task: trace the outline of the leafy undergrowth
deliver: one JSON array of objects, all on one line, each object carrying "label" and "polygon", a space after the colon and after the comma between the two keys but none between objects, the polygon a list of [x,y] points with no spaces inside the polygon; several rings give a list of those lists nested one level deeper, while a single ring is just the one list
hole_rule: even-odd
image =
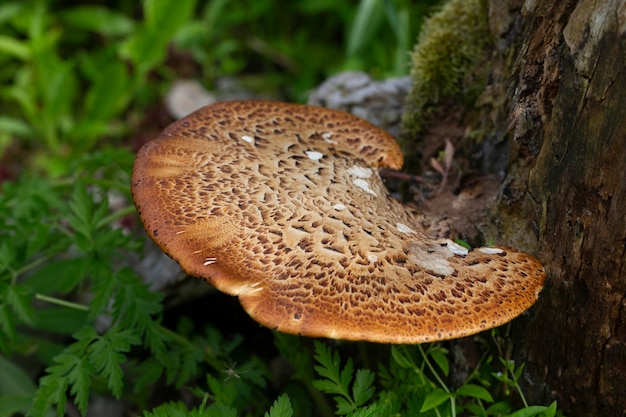
[{"label": "leafy undergrowth", "polygon": [[276,2],[272,0],[243,0],[235,2],[220,0],[135,1],[118,0],[106,2],[107,6],[95,4],[76,5],[70,0],[7,0],[0,3],[0,161],[0,179],[8,167],[14,172],[16,162],[2,158],[4,153],[13,154],[21,164],[53,176],[67,174],[68,162],[101,147],[103,143],[119,144],[136,130],[163,129],[144,122],[147,109],[161,101],[172,81],[178,78],[194,78],[211,90],[221,78],[234,77],[247,89],[258,95],[304,102],[308,91],[336,72],[347,69],[366,71],[377,76],[405,75],[408,71],[408,51],[419,29],[422,18],[437,0],[423,0],[416,3],[409,0],[345,2],[320,0]]}]

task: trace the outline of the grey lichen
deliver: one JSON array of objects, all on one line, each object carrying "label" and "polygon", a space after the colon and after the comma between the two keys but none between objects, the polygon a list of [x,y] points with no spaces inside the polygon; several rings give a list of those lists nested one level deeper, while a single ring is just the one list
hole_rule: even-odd
[{"label": "grey lichen", "polygon": [[445,101],[450,99],[462,103],[474,103],[484,83],[477,76],[480,72],[477,64],[484,60],[487,47],[491,42],[488,20],[488,8],[486,0],[449,0],[438,11],[425,21],[414,50],[411,54],[412,62],[411,76],[413,85],[407,100],[404,121],[404,137],[414,137],[423,131],[430,115]]}]

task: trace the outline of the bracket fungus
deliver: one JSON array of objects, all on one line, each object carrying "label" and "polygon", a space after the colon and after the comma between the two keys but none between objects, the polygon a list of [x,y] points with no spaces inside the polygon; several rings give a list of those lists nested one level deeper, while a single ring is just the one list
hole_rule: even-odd
[{"label": "bracket fungus", "polygon": [[283,332],[315,337],[390,343],[417,343],[463,337],[506,323],[534,304],[546,278],[542,265],[532,256],[508,247],[484,247],[469,251],[448,239],[436,240],[426,236],[414,212],[389,195],[377,171],[382,167],[400,169],[404,160],[398,145],[390,135],[358,117],[339,111],[302,105],[265,101],[243,101],[212,104],[170,125],[160,136],[140,149],[132,171],[132,195],[147,234],[190,275],[203,278],[224,293],[237,296],[246,312],[262,325]]}]

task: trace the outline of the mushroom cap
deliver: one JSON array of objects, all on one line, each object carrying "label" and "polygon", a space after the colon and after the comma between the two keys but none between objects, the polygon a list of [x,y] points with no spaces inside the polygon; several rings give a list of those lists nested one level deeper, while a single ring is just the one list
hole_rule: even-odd
[{"label": "mushroom cap", "polygon": [[329,109],[267,101],[221,102],[201,109],[169,126],[158,138],[144,146],[137,155],[132,176],[132,196],[147,233],[165,253],[177,261],[187,274],[203,278],[225,293],[238,296],[243,308],[259,323],[275,330],[306,336],[391,343],[422,343],[470,335],[506,323],[530,307],[536,300],[546,278],[542,265],[532,256],[508,247],[487,247],[468,251],[449,240],[434,240],[425,235],[415,213],[389,195],[376,169],[384,167],[399,169],[403,163],[400,148],[390,135],[354,115]]}]

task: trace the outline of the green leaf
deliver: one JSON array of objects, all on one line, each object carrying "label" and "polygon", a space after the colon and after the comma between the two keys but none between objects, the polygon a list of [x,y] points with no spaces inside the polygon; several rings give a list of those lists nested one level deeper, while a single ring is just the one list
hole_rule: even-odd
[{"label": "green leaf", "polygon": [[57,405],[56,410],[57,414],[61,416],[65,415],[66,393],[68,382],[66,379],[55,376],[49,374],[40,379],[39,383],[39,387],[33,401],[32,406],[28,413],[28,417],[44,417],[49,411],[51,406],[55,404]]},{"label": "green leaf", "polygon": [[93,366],[87,361],[85,356],[88,346],[99,337],[94,328],[86,326],[74,334],[76,341],[64,349],[62,353],[54,358],[55,364],[46,369],[47,375],[40,379],[39,386],[33,401],[33,406],[28,416],[42,417],[46,414],[52,405],[56,404],[57,414],[64,415],[67,398],[66,390],[70,387],[70,393],[75,396],[75,400],[81,413],[85,414],[89,392],[90,381],[95,372]]},{"label": "green leaf", "polygon": [[119,283],[113,306],[113,318],[124,328],[137,328],[141,335],[149,328],[153,327],[157,324],[153,320],[153,315],[161,313],[163,306],[161,302],[163,297],[163,293],[150,292],[136,272],[128,268],[124,268],[116,272],[116,277]]},{"label": "green leaf", "polygon": [[454,239],[454,242],[467,249],[470,250],[472,249],[471,245],[467,242],[461,239]]},{"label": "green leaf", "polygon": [[118,286],[122,284],[119,279],[120,272],[113,272],[111,265],[100,262],[92,264],[90,273],[93,283],[93,292],[94,296],[90,303],[90,308],[89,315],[91,319],[95,319],[100,314],[106,312],[109,308],[110,302]]},{"label": "green leaf", "polygon": [[0,130],[4,133],[22,137],[27,138],[32,138],[34,135],[34,131],[30,125],[24,121],[24,120],[8,116],[0,116]]},{"label": "green leaf", "polygon": [[5,2],[0,5],[0,24],[4,24],[14,18],[23,8],[24,4],[17,2]]},{"label": "green leaf", "polygon": [[74,119],[73,112],[78,90],[77,84],[79,79],[75,70],[74,61],[69,60],[65,61],[59,57],[50,49],[33,58],[36,64],[34,78],[40,98],[42,102],[30,119],[31,123],[35,122],[39,124],[41,134],[43,134],[52,151],[58,155],[62,153],[61,148],[60,137],[69,131]]},{"label": "green leaf", "polygon": [[489,392],[483,387],[477,385],[471,384],[467,384],[460,387],[456,390],[456,396],[462,396],[471,397],[487,401],[488,402],[494,402],[493,398]]},{"label": "green leaf", "polygon": [[75,289],[86,277],[90,259],[89,258],[68,258],[56,260],[46,264],[24,279],[23,283],[33,291],[39,293],[48,294],[59,293],[66,294]]},{"label": "green leaf", "polygon": [[205,409],[203,408],[188,410],[184,404],[180,402],[170,402],[161,405],[150,411],[144,411],[143,417],[237,417],[237,410],[233,408],[217,404],[213,404]]},{"label": "green leaf", "polygon": [[386,407],[384,404],[375,403],[366,407],[360,408],[351,413],[348,414],[348,417],[375,417],[379,416],[384,415],[383,413]]},{"label": "green leaf", "polygon": [[115,60],[105,60],[100,63],[98,70],[95,74],[91,85],[87,93],[85,101],[85,116],[87,119],[87,123],[101,120],[107,121],[119,115],[132,97],[131,82],[127,67],[122,62]]},{"label": "green leaf", "polygon": [[[410,35],[411,33],[411,26],[410,11],[409,7],[405,7],[395,13],[389,13],[387,14],[390,25],[396,28],[397,45],[395,49],[394,60],[394,68],[393,75],[398,76],[406,75],[409,67],[409,55],[407,52],[411,47],[411,43],[413,40]],[[394,3],[386,1],[387,6]]]},{"label": "green leaf", "polygon": [[95,374],[93,368],[84,357],[78,358],[75,356],[64,358],[67,360],[66,365],[71,365],[71,369],[67,375],[67,377],[70,382],[70,394],[75,397],[76,405],[83,415],[86,413],[88,403],[90,383],[93,376]]},{"label": "green leaf", "polygon": [[36,321],[34,327],[49,332],[69,335],[75,333],[84,326],[88,324],[88,313],[85,311],[64,307],[52,307],[38,310]]},{"label": "green leaf", "polygon": [[33,398],[32,394],[28,395],[20,394],[4,394],[0,396],[0,417],[12,417],[18,415],[22,415],[26,413],[30,408],[32,403]]},{"label": "green leaf", "polygon": [[318,374],[327,379],[320,379],[312,381],[312,385],[317,389],[328,394],[339,394],[334,397],[337,405],[337,414],[342,415],[354,410],[356,406],[349,393],[349,387],[353,373],[353,366],[351,358],[348,360],[343,370],[341,370],[340,357],[338,352],[333,352],[331,348],[320,342],[316,341],[314,345],[315,353],[315,360],[320,364],[314,367]]},{"label": "green leaf", "polygon": [[321,343],[316,341],[315,346],[315,359],[321,364],[314,367],[318,374],[327,379],[313,381],[314,386],[324,392],[330,394],[340,394],[349,397],[349,385],[351,381],[353,373],[353,366],[351,358],[348,360],[343,370],[341,370],[340,363],[340,357],[338,352],[333,352],[331,348]]},{"label": "green leaf", "polygon": [[33,325],[36,317],[34,309],[32,306],[32,295],[29,289],[21,285],[9,285],[4,296],[5,300],[20,321],[29,325]]},{"label": "green leaf", "polygon": [[178,29],[190,19],[195,8],[196,0],[179,0],[174,2],[166,0],[143,0],[145,20],[142,26],[138,28],[128,42],[122,45],[121,50],[122,55],[130,59],[138,68],[140,73],[147,72],[165,58],[168,44]]},{"label": "green leaf", "polygon": [[496,416],[508,414],[511,410],[511,405],[509,402],[505,401],[500,401],[493,404],[487,408],[486,413],[487,415],[492,416]]},{"label": "green leaf", "polygon": [[183,386],[195,375],[198,369],[198,364],[202,362],[203,358],[203,353],[202,349],[196,348],[190,348],[188,344],[187,347],[189,348],[181,350],[182,355],[179,361],[180,366],[178,370],[176,381],[176,386],[179,388]]},{"label": "green leaf", "polygon": [[338,352],[333,352],[331,348],[322,343],[315,341],[315,360],[320,364],[314,367],[318,374],[325,378],[312,381],[313,386],[325,393],[330,394],[337,394],[334,398],[337,405],[337,414],[342,415],[352,412],[371,398],[374,392],[373,384],[375,376],[371,371],[362,369],[357,371],[355,382],[352,386],[352,395],[350,395],[350,387],[354,372],[354,367],[351,357],[346,361],[346,365],[341,369],[340,357]]},{"label": "green leaf", "polygon": [[106,378],[108,387],[116,398],[120,397],[123,385],[123,376],[124,374],[120,365],[127,359],[123,353],[127,353],[132,345],[137,345],[141,343],[140,338],[131,330],[120,330],[119,327],[112,327],[106,334],[99,338],[88,347],[87,352],[87,357],[97,372]]},{"label": "green leaf", "polygon": [[24,396],[31,396],[36,392],[36,387],[33,383],[30,377],[24,370],[6,358],[2,355],[0,355],[0,397],[9,394]]},{"label": "green leaf", "polygon": [[104,36],[122,36],[131,34],[134,27],[134,21],[123,14],[112,10],[112,9],[101,6],[85,5],[87,6],[78,6],[62,12],[59,16],[63,22],[72,27],[78,29],[95,32]]},{"label": "green leaf", "polygon": [[302,381],[310,381],[314,379],[312,360],[309,350],[303,349],[302,338],[296,336],[278,332],[274,332],[274,344],[281,354],[291,365],[295,370],[293,378]]},{"label": "green leaf", "polygon": [[357,407],[359,407],[369,401],[374,393],[375,389],[373,385],[375,378],[375,374],[370,371],[366,369],[359,369],[356,374],[355,381],[353,387],[353,397]]},{"label": "green leaf", "polygon": [[70,225],[77,233],[81,239],[77,239],[80,249],[86,251],[92,249],[94,226],[94,202],[92,197],[88,194],[85,186],[81,184],[77,184],[74,188],[69,204],[71,214],[68,220]]},{"label": "green leaf", "polygon": [[[213,404],[205,410],[200,411],[192,413],[191,417],[237,417],[237,410],[233,408],[217,404]],[[186,413],[185,415],[181,415],[181,417],[187,417]],[[169,415],[164,417],[170,417]]]},{"label": "green leaf", "polygon": [[290,417],[293,415],[293,411],[289,397],[287,394],[283,394],[278,397],[268,412],[265,413],[264,417]]},{"label": "green leaf", "polygon": [[406,350],[402,352],[399,347],[392,346],[391,351],[391,355],[394,360],[401,368],[410,369],[415,369],[416,365],[411,357],[405,354]]},{"label": "green leaf", "polygon": [[424,412],[433,409],[444,402],[450,399],[452,396],[451,394],[441,389],[437,388],[427,394],[424,400],[424,402],[419,412]]},{"label": "green leaf", "polygon": [[[24,257],[36,263],[48,254],[55,254],[62,250],[65,246],[66,239],[59,239],[59,233],[57,230],[57,224],[51,224],[57,222],[56,213],[53,213],[53,208],[48,208],[44,216],[46,217],[51,216],[50,223],[41,223],[44,219],[40,217],[39,222],[32,224],[31,233],[25,239],[25,248]],[[29,268],[29,272],[33,269]]]},{"label": "green leaf", "polygon": [[449,373],[449,364],[445,349],[439,348],[434,348],[428,351],[431,356],[438,366],[443,372],[446,377]]},{"label": "green leaf", "polygon": [[348,39],[347,56],[355,56],[365,47],[373,35],[377,30],[381,22],[384,15],[384,0],[361,0],[358,7],[356,15],[351,27]]},{"label": "green leaf", "polygon": [[557,401],[554,401],[549,405],[548,410],[544,411],[542,417],[554,417],[557,413]]},{"label": "green leaf", "polygon": [[12,56],[21,60],[25,61],[31,58],[31,51],[27,43],[16,39],[12,37],[4,36],[0,36],[0,54],[5,54],[8,56]]},{"label": "green leaf", "polygon": [[533,417],[537,416],[548,417],[553,417],[556,413],[556,402],[553,402],[549,407],[543,406],[532,406],[526,407],[511,414],[507,417]]},{"label": "green leaf", "polygon": [[[521,377],[522,372],[525,365],[523,362],[518,368],[514,370],[514,375],[515,381],[519,381]],[[514,367],[514,363],[515,362],[511,361],[512,367]]]},{"label": "green leaf", "polygon": [[[14,340],[16,336],[15,325],[15,321],[14,317],[9,310],[9,307],[5,304],[0,304],[0,347],[2,351],[9,352],[8,344]],[[0,296],[1,299],[1,293]]]},{"label": "green leaf", "polygon": [[340,415],[344,415],[349,413],[355,410],[355,403],[351,402],[349,398],[339,396],[335,396],[334,399],[337,405],[337,409],[336,414]]},{"label": "green leaf", "polygon": [[0,243],[0,270],[6,269],[7,270],[11,270],[11,264],[16,260],[17,256],[16,250],[15,246],[11,244],[12,243],[7,240]]},{"label": "green leaf", "polygon": [[163,365],[154,357],[150,357],[139,365],[133,373],[134,391],[137,394],[149,391],[152,386],[157,382],[163,373]]},{"label": "green leaf", "polygon": [[149,349],[159,363],[166,368],[171,368],[175,367],[177,369],[178,365],[168,353],[166,346],[166,342],[171,338],[165,331],[165,328],[157,325],[152,325],[145,328],[144,341],[144,346]]}]

